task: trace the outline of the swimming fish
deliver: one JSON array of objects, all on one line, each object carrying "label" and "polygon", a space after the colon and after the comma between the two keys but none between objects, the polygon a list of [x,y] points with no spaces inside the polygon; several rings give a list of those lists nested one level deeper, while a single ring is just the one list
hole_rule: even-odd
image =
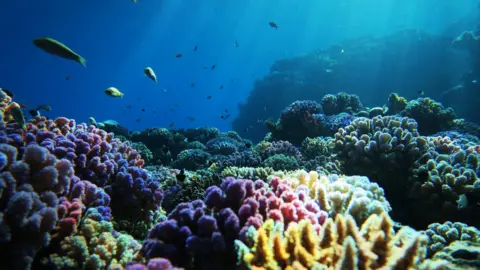
[{"label": "swimming fish", "polygon": [[61,57],[65,59],[76,61],[86,67],[86,59],[79,55],[62,43],[51,38],[41,37],[43,38],[38,38],[33,41],[34,45],[48,53]]},{"label": "swimming fish", "polygon": [[171,123],[170,121],[169,127],[173,127],[175,124],[175,123],[173,120]]},{"label": "swimming fish", "polygon": [[137,0],[132,0],[133,3],[137,3]]},{"label": "swimming fish", "polygon": [[192,89],[195,85],[195,83],[191,83],[191,87]]},{"label": "swimming fish", "polygon": [[36,107],[38,108],[34,109],[38,111],[42,110],[46,111],[50,111],[52,110],[51,106],[43,104]]},{"label": "swimming fish", "polygon": [[65,79],[67,80],[67,81],[71,79],[71,75],[67,75]]},{"label": "swimming fish", "polygon": [[211,70],[214,70],[216,67],[216,65],[214,64],[211,66]]},{"label": "swimming fish", "polygon": [[89,117],[88,120],[89,124],[95,126],[97,126],[97,122],[95,118],[93,117]]},{"label": "swimming fish", "polygon": [[220,89],[223,89],[224,87],[224,85],[220,85]]},{"label": "swimming fish", "polygon": [[40,112],[34,109],[32,109],[28,111],[31,116],[31,117],[35,118],[36,116],[40,116]]},{"label": "swimming fish", "polygon": [[17,124],[18,123],[21,127],[22,129],[26,129],[26,124],[25,117],[21,108],[17,103],[13,103],[9,106],[8,110],[11,115]]},{"label": "swimming fish", "polygon": [[272,21],[270,23],[269,21],[269,26],[276,29],[277,30],[278,30],[278,26],[276,22]]},{"label": "swimming fish", "polygon": [[176,59],[177,58],[181,58],[182,56],[182,54],[178,53],[179,54],[175,54]]},{"label": "swimming fish", "polygon": [[237,40],[236,39],[234,43],[235,47],[239,47],[239,44]]},{"label": "swimming fish", "polygon": [[418,90],[418,94],[421,96],[423,96],[425,94],[423,90]]},{"label": "swimming fish", "polygon": [[141,118],[138,118],[134,121],[137,123],[141,122]]},{"label": "swimming fish", "polygon": [[117,89],[118,88],[112,87],[110,87],[104,90],[105,94],[111,97],[118,97],[123,98],[124,94]]},{"label": "swimming fish", "polygon": [[155,74],[155,73],[151,67],[146,67],[144,70],[144,72],[146,75],[148,77],[156,83],[157,83],[157,78]]},{"label": "swimming fish", "polygon": [[194,51],[197,51],[198,47],[196,44],[194,47]]},{"label": "swimming fish", "polygon": [[190,116],[186,118],[189,120],[192,121],[196,120],[195,119],[195,117],[191,116]]},{"label": "swimming fish", "polygon": [[145,112],[145,108],[142,108],[141,111],[144,112]]},{"label": "swimming fish", "polygon": [[467,207],[468,205],[468,199],[466,195],[465,194],[461,194],[463,195],[460,195],[458,200],[457,201],[456,200],[458,209],[462,209]]},{"label": "swimming fish", "polygon": [[206,97],[208,98],[206,99],[211,99],[213,97],[210,95]]}]

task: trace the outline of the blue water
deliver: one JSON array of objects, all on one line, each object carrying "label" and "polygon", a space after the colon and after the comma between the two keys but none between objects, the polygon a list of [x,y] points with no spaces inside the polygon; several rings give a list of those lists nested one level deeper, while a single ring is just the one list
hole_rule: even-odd
[{"label": "blue water", "polygon": [[[65,116],[81,122],[92,116],[99,121],[113,119],[135,131],[154,126],[168,126],[173,120],[176,127],[188,128],[202,126],[214,126],[227,131],[237,111],[237,105],[245,101],[257,78],[262,78],[277,59],[296,56],[337,43],[345,39],[365,35],[384,35],[401,29],[416,28],[432,33],[443,33],[453,24],[467,24],[477,19],[477,1],[411,1],[385,0],[379,1],[293,0],[243,0],[239,1],[219,0],[139,0],[136,5],[130,0],[9,0],[2,0],[0,4],[0,86],[14,92],[18,101],[34,107],[40,104],[50,104],[54,110],[45,114],[50,117]],[[87,59],[87,67],[48,54],[33,46],[32,40],[38,37],[50,37],[62,42]],[[114,99],[105,95],[103,89],[114,86],[126,94],[123,99]],[[155,84],[143,75],[143,69],[150,65],[156,72],[159,82]],[[219,118],[226,108],[232,115],[227,121]],[[278,31],[268,26],[270,20],[279,24]],[[175,104],[179,105],[175,112],[169,111]],[[176,53],[181,53],[183,58],[174,58]],[[216,69],[202,69],[214,64]],[[124,107],[132,105],[132,109],[125,112]],[[195,116],[195,121],[187,120],[188,116]],[[240,47],[233,46],[236,39]],[[196,44],[199,51],[192,51]],[[206,100],[210,94],[214,98]],[[72,76],[67,82],[66,76]]]}]

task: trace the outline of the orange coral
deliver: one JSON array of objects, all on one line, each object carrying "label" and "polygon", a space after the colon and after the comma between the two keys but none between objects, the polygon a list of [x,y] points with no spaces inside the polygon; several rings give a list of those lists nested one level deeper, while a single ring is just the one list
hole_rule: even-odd
[{"label": "orange coral", "polygon": [[[317,234],[311,223],[304,219],[298,223],[291,223],[285,232],[281,223],[275,224],[273,220],[266,221],[262,227],[257,230],[250,230],[249,235],[254,245],[250,247],[239,241],[235,241],[239,252],[240,263],[251,269],[343,269],[419,269],[419,265],[425,260],[425,239],[420,233],[408,228],[403,228],[395,234],[393,228],[393,223],[387,214],[370,216],[359,229],[353,218],[348,216],[337,215],[336,220],[328,219],[325,223],[321,232]],[[436,263],[434,268],[439,269],[444,265]],[[432,270],[432,263],[428,262],[428,268]]]}]

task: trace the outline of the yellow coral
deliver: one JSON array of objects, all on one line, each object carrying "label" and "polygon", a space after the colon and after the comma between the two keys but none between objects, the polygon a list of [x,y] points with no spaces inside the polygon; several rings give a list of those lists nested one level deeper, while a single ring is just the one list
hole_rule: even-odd
[{"label": "yellow coral", "polygon": [[[295,223],[291,223],[287,229],[283,231],[283,225],[274,224],[272,220],[266,221],[262,227],[258,229],[256,234],[250,234],[254,244],[250,247],[240,241],[236,241],[236,246],[240,249],[239,258],[242,265],[254,269],[360,269],[417,269],[420,264],[427,265],[425,260],[425,239],[421,234],[406,227],[395,234],[392,228],[392,222],[387,214],[379,215],[373,215],[366,220],[362,227],[358,228],[352,217],[348,216],[337,215],[335,221],[330,218],[325,223],[322,230],[318,235],[311,223],[305,220]],[[441,269],[442,264],[428,261],[428,269]]]}]

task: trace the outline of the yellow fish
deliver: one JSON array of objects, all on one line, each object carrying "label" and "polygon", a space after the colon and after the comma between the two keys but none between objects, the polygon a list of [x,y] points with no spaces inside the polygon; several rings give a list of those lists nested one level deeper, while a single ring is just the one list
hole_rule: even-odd
[{"label": "yellow fish", "polygon": [[118,97],[123,98],[124,94],[117,89],[118,88],[112,87],[108,87],[110,88],[105,89],[104,93],[111,97]]},{"label": "yellow fish", "polygon": [[65,45],[60,42],[50,38],[46,38],[42,37],[43,38],[38,38],[33,41],[34,45],[48,53],[61,57],[65,59],[76,61],[86,67],[86,60],[81,56],[76,53]]},{"label": "yellow fish", "polygon": [[144,72],[146,75],[148,77],[156,83],[157,83],[157,78],[155,74],[155,73],[151,67],[146,67],[144,70]]}]

